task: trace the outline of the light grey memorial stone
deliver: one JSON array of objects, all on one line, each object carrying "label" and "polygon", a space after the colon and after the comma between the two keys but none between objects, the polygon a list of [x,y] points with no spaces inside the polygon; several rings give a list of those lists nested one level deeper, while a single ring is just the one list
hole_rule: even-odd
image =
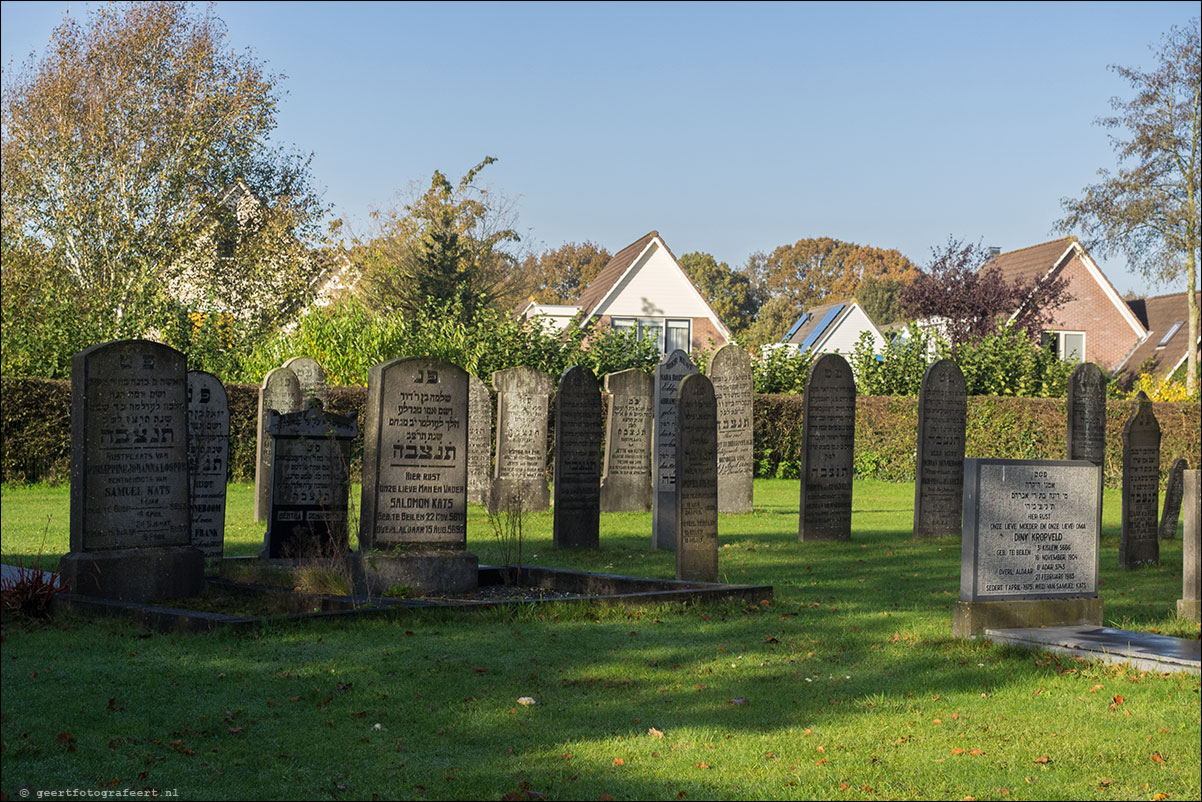
[{"label": "light grey memorial stone", "polygon": [[474,504],[488,505],[492,478],[492,404],[489,390],[482,380],[474,376],[469,376],[468,455],[468,500]]},{"label": "light grey memorial stone", "polygon": [[1097,364],[1086,362],[1075,367],[1068,380],[1067,397],[1067,421],[1066,460],[1087,460],[1099,466],[1104,466],[1106,439],[1106,379]]},{"label": "light grey memorial stone", "polygon": [[937,360],[926,369],[919,394],[915,495],[913,533],[915,537],[932,537],[955,536],[961,534],[966,420],[967,407],[965,383],[962,371],[952,359]]},{"label": "light grey memorial stone", "polygon": [[751,360],[746,351],[732,343],[718,349],[711,357],[706,374],[711,380],[717,401],[718,449],[718,510],[724,513],[745,513],[753,510],[753,487],[754,421],[753,412],[754,392]]},{"label": "light grey memorial stone", "polygon": [[681,580],[713,582],[718,581],[718,525],[719,497],[717,405],[713,383],[704,375],[688,375],[679,384],[676,455],[676,579]]},{"label": "light grey memorial stone", "polygon": [[256,434],[255,499],[255,521],[267,521],[270,491],[270,465],[271,443],[265,429],[268,410],[274,410],[282,415],[302,410],[303,397],[298,377],[291,369],[281,367],[268,372],[260,388],[257,415]]},{"label": "light grey memorial stone", "polygon": [[188,421],[188,451],[192,545],[200,550],[208,560],[219,560],[223,557],[230,419],[227,394],[220,380],[206,371],[187,371]]},{"label": "light grey memorial stone", "polygon": [[952,634],[966,638],[990,628],[1049,626],[1083,623],[1101,623],[1101,604],[1097,597],[1102,483],[1101,468],[1087,461],[1062,461],[966,459],[964,463],[964,490],[960,600],[957,604]]},{"label": "light grey memorial stone", "polygon": [[468,374],[457,366],[433,358],[409,357],[378,364],[369,373],[359,540],[370,590],[377,593],[405,585],[415,593],[452,592],[476,587],[478,579],[477,558],[466,551],[468,392]]},{"label": "light grey memorial stone", "polygon": [[299,382],[302,396],[302,404],[310,398],[318,398],[322,403],[322,408],[327,409],[329,405],[329,393],[325,370],[318,361],[310,357],[292,357],[284,363],[283,367],[290,369],[295,373]]},{"label": "light grey memorial stone", "polygon": [[654,380],[652,376],[637,369],[631,369],[604,376],[605,390],[610,394],[606,431],[606,444],[601,485],[601,509],[606,512],[647,511],[652,508],[651,455],[652,434],[654,419],[652,403]]},{"label": "light grey memorial stone", "polygon": [[652,446],[653,472],[652,521],[653,525],[652,548],[676,549],[676,468],[677,407],[678,387],[684,377],[698,372],[686,352],[677,349],[656,365],[654,381],[654,416]]},{"label": "light grey memorial stone", "polygon": [[601,451],[601,397],[595,376],[587,367],[573,366],[564,371],[560,379],[555,408],[553,545],[557,548],[598,548],[599,542]]},{"label": "light grey memorial stone", "polygon": [[803,417],[800,502],[799,514],[799,541],[850,540],[856,392],[851,367],[839,354],[824,354],[814,361],[807,379],[803,402]]},{"label": "light grey memorial stone", "polygon": [[1120,566],[1126,568],[1159,563],[1158,518],[1160,450],[1161,432],[1149,398],[1141,391],[1137,396],[1131,417],[1126,422],[1123,433],[1122,514],[1119,559]]},{"label": "light grey memorial stone", "polygon": [[1197,623],[1202,620],[1200,609],[1200,585],[1202,581],[1202,521],[1202,495],[1200,485],[1202,481],[1202,471],[1195,469],[1185,471],[1183,476],[1184,496],[1183,569],[1183,598],[1177,601],[1177,616]]},{"label": "light grey memorial stone", "polygon": [[270,508],[262,556],[272,559],[282,558],[291,560],[345,558],[348,548],[349,471],[351,443],[360,433],[355,413],[345,416],[323,412],[320,399],[309,397],[305,411],[283,414],[268,410],[267,431],[272,440]]},{"label": "light grey memorial stone", "polygon": [[547,434],[550,399],[555,387],[551,375],[525,366],[493,372],[493,385],[497,393],[498,412],[496,446],[496,464],[489,508],[495,511],[511,507],[520,500],[521,509],[525,512],[545,511],[551,502],[547,479]]},{"label": "light grey memorial stone", "polygon": [[192,546],[188,478],[188,417],[185,355],[171,348],[150,341],[128,340],[96,345],[74,355],[72,367],[72,443],[70,505],[70,552],[62,558],[59,569],[74,593],[131,601],[197,595],[203,586],[204,556]]},{"label": "light grey memorial stone", "polygon": [[1170,466],[1165,492],[1165,497],[1160,518],[1158,533],[1161,540],[1175,538],[1180,517],[1183,495],[1183,476],[1188,467],[1187,461],[1183,458],[1179,458]]}]

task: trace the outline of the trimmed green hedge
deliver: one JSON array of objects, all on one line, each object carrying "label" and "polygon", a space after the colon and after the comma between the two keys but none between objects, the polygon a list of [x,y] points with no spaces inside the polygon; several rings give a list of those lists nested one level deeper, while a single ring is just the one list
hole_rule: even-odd
[{"label": "trimmed green hedge", "polygon": [[[3,377],[0,381],[3,444],[2,479],[6,482],[69,482],[70,440],[70,383],[66,381]],[[1065,449],[1066,415],[1064,399],[972,397],[968,401],[967,456],[1026,459],[1063,459]],[[917,399],[910,397],[862,397],[857,400],[855,468],[859,477],[913,482],[917,424]],[[759,394],[755,396],[755,456],[757,475],[796,478],[800,452],[802,397],[797,395]],[[1202,463],[1202,406],[1195,402],[1156,403],[1153,408],[1162,428],[1161,479],[1174,459],[1184,457],[1192,468]],[[230,481],[251,482],[254,476],[255,426],[258,386],[245,384],[226,385],[231,414]],[[1105,484],[1117,488],[1121,480],[1121,434],[1132,407],[1131,401],[1110,401],[1107,405],[1107,451]],[[366,387],[331,387],[329,408],[340,415],[357,411],[362,429],[366,419]],[[352,477],[358,477],[361,463],[362,436],[353,445]]]}]

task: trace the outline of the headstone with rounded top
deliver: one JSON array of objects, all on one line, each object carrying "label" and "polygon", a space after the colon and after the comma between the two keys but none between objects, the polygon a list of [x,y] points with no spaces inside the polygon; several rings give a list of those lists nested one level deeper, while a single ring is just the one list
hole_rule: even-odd
[{"label": "headstone with rounded top", "polygon": [[1086,362],[1075,367],[1068,380],[1067,397],[1067,422],[1066,459],[1073,460],[1085,459],[1100,467],[1104,465],[1106,438],[1106,379],[1097,364]]},{"label": "headstone with rounded top", "polygon": [[290,369],[295,373],[299,382],[302,396],[302,403],[310,398],[316,398],[321,401],[323,410],[329,407],[329,393],[326,373],[322,365],[316,360],[310,357],[300,356],[291,358],[284,363],[283,367]]},{"label": "headstone with rounded top", "polygon": [[837,354],[822,354],[812,364],[804,392],[799,527],[799,540],[850,540],[856,393],[852,370],[844,358]]},{"label": "headstone with rounded top", "polygon": [[597,548],[599,544],[601,429],[601,398],[596,379],[591,370],[579,365],[566,369],[560,379],[555,405],[553,545],[558,548]]},{"label": "headstone with rounded top", "polygon": [[227,483],[230,418],[227,394],[219,379],[208,372],[192,370],[187,372],[188,420],[188,450],[192,543],[210,560],[221,560],[223,553]]},{"label": "headstone with rounded top", "polygon": [[492,478],[492,404],[489,390],[482,380],[474,376],[469,376],[468,487],[468,500],[474,504],[488,505]]},{"label": "headstone with rounded top", "polygon": [[1122,512],[1119,557],[1120,566],[1128,568],[1159,563],[1158,517],[1160,454],[1161,431],[1150,400],[1141,390],[1123,432]]},{"label": "headstone with rounded top", "polygon": [[941,359],[929,366],[924,374],[919,394],[915,492],[913,530],[914,537],[960,536],[963,494],[963,472],[967,403],[964,376],[957,364],[951,359]]},{"label": "headstone with rounded top", "polygon": [[606,512],[647,511],[652,507],[651,461],[652,432],[654,419],[652,403],[654,380],[652,376],[636,368],[605,375],[604,381],[605,389],[610,395],[606,427],[606,443],[601,484],[601,509]]},{"label": "headstone with rounded top", "polygon": [[1159,524],[1158,535],[1161,540],[1175,538],[1179,522],[1183,498],[1183,479],[1184,473],[1188,468],[1188,462],[1183,458],[1177,458],[1169,469],[1164,501]]},{"label": "headstone with rounded top", "polygon": [[676,549],[676,475],[677,401],[679,386],[684,377],[698,372],[685,351],[677,349],[664,358],[655,368],[653,444],[652,450],[653,472],[652,522],[653,526],[652,548]]},{"label": "headstone with rounded top", "polygon": [[554,381],[550,375],[525,365],[494,372],[493,381],[498,401],[495,472],[489,507],[494,511],[519,508],[524,512],[546,511],[551,501],[547,480],[547,432],[551,396],[554,391]]},{"label": "headstone with rounded top", "polygon": [[683,377],[679,386],[676,449],[676,579],[715,583],[718,579],[718,527],[719,495],[717,402],[713,385],[707,376],[696,374]]},{"label": "headstone with rounded top", "polygon": [[733,343],[720,347],[711,357],[706,374],[711,380],[717,401],[718,451],[718,510],[724,513],[744,513],[753,510],[754,446],[753,426],[754,386],[751,360],[746,351]]},{"label": "headstone with rounded top", "polygon": [[255,509],[255,521],[267,521],[270,495],[270,473],[271,443],[265,429],[269,410],[273,410],[281,414],[301,411],[303,402],[303,395],[298,377],[290,368],[282,367],[268,372],[260,388],[256,424]]}]

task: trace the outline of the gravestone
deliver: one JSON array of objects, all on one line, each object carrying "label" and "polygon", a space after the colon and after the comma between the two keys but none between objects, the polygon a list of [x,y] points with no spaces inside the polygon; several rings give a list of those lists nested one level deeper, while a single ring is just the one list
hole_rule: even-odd
[{"label": "gravestone", "polygon": [[271,442],[265,430],[268,411],[272,410],[284,414],[302,410],[303,397],[298,377],[291,369],[281,367],[268,372],[260,388],[257,415],[256,434],[255,499],[254,509],[256,521],[266,521],[268,512],[270,491],[270,470]]},{"label": "gravestone", "polygon": [[803,403],[802,446],[799,522],[799,541],[850,540],[856,392],[851,368],[839,354],[822,354],[812,365],[806,384]]},{"label": "gravestone", "polygon": [[1066,460],[1087,460],[1098,466],[1104,466],[1106,438],[1106,379],[1097,364],[1086,362],[1077,366],[1069,376],[1067,391],[1067,421]]},{"label": "gravestone", "polygon": [[93,346],[74,355],[72,366],[70,552],[60,560],[60,573],[75,593],[136,602],[199,595],[204,583],[204,556],[191,543],[188,474],[188,422],[186,360],[184,354],[161,344],[140,340],[122,340]]},{"label": "gravestone", "polygon": [[712,382],[717,403],[718,446],[718,510],[725,513],[745,513],[753,510],[753,455],[754,449],[753,426],[753,406],[754,392],[751,360],[746,351],[736,345],[728,344],[718,349],[711,357],[706,374]]},{"label": "gravestone", "polygon": [[329,405],[329,393],[325,370],[321,364],[313,358],[301,356],[291,358],[284,363],[283,367],[290,369],[297,377],[300,386],[302,398],[302,404],[310,398],[318,398],[322,403],[322,408],[326,409]]},{"label": "gravestone", "polygon": [[989,628],[1011,628],[1102,623],[1101,602],[1097,595],[1101,521],[1102,468],[1088,461],[1055,461],[988,459],[965,459],[964,474],[961,585],[953,621],[953,636],[965,638],[977,635]]},{"label": "gravestone", "polygon": [[685,351],[677,349],[667,356],[656,366],[654,378],[654,416],[652,442],[653,475],[652,514],[653,531],[652,548],[676,549],[676,469],[677,401],[679,385],[684,377],[698,372]]},{"label": "gravestone", "polygon": [[1177,528],[1180,517],[1183,495],[1183,475],[1188,466],[1187,460],[1178,457],[1170,468],[1165,493],[1165,497],[1160,518],[1158,533],[1159,539],[1172,539],[1176,537]]},{"label": "gravestone", "polygon": [[262,556],[272,559],[344,559],[348,549],[349,472],[351,444],[360,431],[355,413],[345,416],[324,412],[319,398],[308,398],[305,411],[283,414],[268,410],[267,432],[272,441],[270,509]]},{"label": "gravestone", "polygon": [[676,579],[681,580],[713,582],[718,581],[718,524],[720,476],[718,472],[719,442],[715,388],[707,376],[694,374],[683,377],[679,386],[676,449]]},{"label": "gravestone", "polygon": [[494,511],[511,508],[517,503],[525,513],[547,510],[550,499],[546,471],[548,417],[554,382],[550,375],[525,366],[493,372],[493,385],[497,392],[498,408],[495,472],[489,507]]},{"label": "gravestone", "polygon": [[188,463],[191,513],[191,543],[208,559],[219,560],[223,557],[230,420],[227,395],[223,385],[215,376],[205,371],[187,371],[188,425]]},{"label": "gravestone", "polygon": [[1202,621],[1200,609],[1200,584],[1202,580],[1202,506],[1202,497],[1200,485],[1202,481],[1202,471],[1195,469],[1185,471],[1183,476],[1184,496],[1183,567],[1183,598],[1177,601],[1177,613],[1179,617],[1197,623]]},{"label": "gravestone", "polygon": [[434,358],[414,357],[391,360],[371,367],[369,375],[359,539],[369,589],[377,594],[402,585],[416,593],[453,592],[475,588],[478,581],[478,559],[466,550],[467,484],[468,374],[456,366]]},{"label": "gravestone", "polygon": [[1161,432],[1149,398],[1141,390],[1123,432],[1122,517],[1119,562],[1124,569],[1159,563],[1158,518],[1160,451]]},{"label": "gravestone", "polygon": [[491,455],[492,433],[492,405],[489,390],[482,380],[473,376],[469,376],[468,449],[468,475],[467,484],[469,501],[481,505],[488,505],[491,486],[492,460]]},{"label": "gravestone", "polygon": [[564,371],[560,379],[555,409],[554,472],[554,508],[553,543],[556,548],[597,548],[599,544],[601,433],[601,397],[595,376],[587,367],[573,366]]},{"label": "gravestone", "polygon": [[637,369],[631,369],[606,375],[604,379],[605,389],[610,395],[606,429],[606,443],[601,484],[601,509],[606,512],[647,511],[652,508],[651,455],[652,433],[654,418],[652,404],[654,381],[652,376]]},{"label": "gravestone", "polygon": [[963,373],[953,360],[943,359],[935,362],[925,370],[919,394],[913,532],[914,537],[933,537],[952,536],[961,534],[967,400]]}]

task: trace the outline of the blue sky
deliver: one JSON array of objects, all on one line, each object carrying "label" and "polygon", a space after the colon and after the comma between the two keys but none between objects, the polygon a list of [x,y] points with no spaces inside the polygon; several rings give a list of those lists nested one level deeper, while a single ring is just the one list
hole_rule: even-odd
[{"label": "blue sky", "polygon": [[[739,268],[750,254],[808,237],[825,236],[899,250],[921,264],[950,235],[1009,250],[1051,240],[1062,197],[1075,196],[1115,161],[1107,133],[1093,122],[1110,111],[1109,98],[1131,92],[1107,64],[1151,68],[1161,34],[1199,14],[1197,2],[1079,3],[524,4],[218,2],[215,11],[227,23],[232,47],[251,50],[287,79],[276,139],[314,154],[313,172],[327,199],[360,233],[368,230],[368,213],[414,181],[425,184],[436,168],[456,179],[488,154],[500,159],[482,174],[483,185],[515,200],[526,245],[536,250],[588,239],[615,251],[655,228],[678,255],[701,249]],[[43,47],[68,4],[2,2],[0,42],[5,73]],[[1152,284],[1119,259],[1099,260],[1119,290],[1151,295],[1178,290]],[[83,18],[97,3],[71,4],[71,14]]]}]

